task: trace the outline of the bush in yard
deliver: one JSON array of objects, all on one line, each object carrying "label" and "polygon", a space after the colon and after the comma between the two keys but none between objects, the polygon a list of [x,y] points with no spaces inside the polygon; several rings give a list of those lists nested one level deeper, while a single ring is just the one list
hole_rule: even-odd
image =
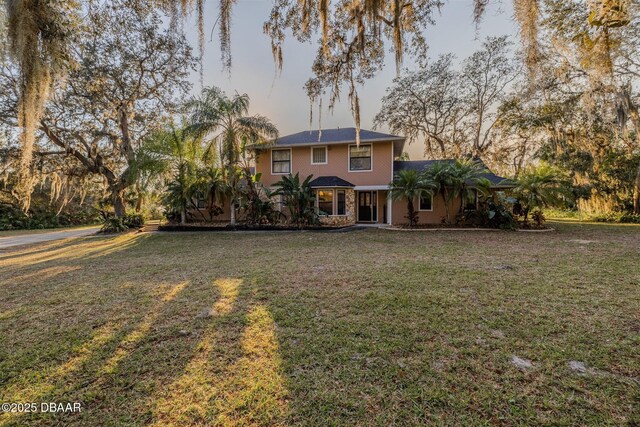
[{"label": "bush in yard", "polygon": [[128,214],[122,218],[118,218],[109,213],[103,211],[102,214],[103,219],[102,222],[101,233],[117,233],[126,231],[130,229],[134,229],[144,227],[145,219],[142,214]]},{"label": "bush in yard", "polygon": [[285,204],[289,212],[289,221],[301,228],[308,225],[315,225],[319,224],[319,218],[315,208],[315,197],[309,183],[314,175],[309,175],[301,183],[298,172],[294,175],[282,176],[281,180],[275,183],[276,191],[270,194],[273,196],[282,196]]},{"label": "bush in yard", "polygon": [[640,214],[635,214],[627,212],[608,212],[610,213],[602,214],[591,217],[591,220],[598,222],[625,223],[633,223],[640,224]]},{"label": "bush in yard", "polygon": [[478,211],[467,211],[465,221],[484,227],[511,230],[517,229],[517,223],[511,211],[510,204],[513,200],[504,196],[505,195],[499,192],[488,198]]},{"label": "bush in yard", "polygon": [[29,229],[45,229],[81,225],[93,224],[98,222],[98,217],[97,210],[88,206],[78,206],[66,212],[57,212],[49,206],[40,207],[34,203],[28,214],[25,214],[20,208],[8,203],[0,203],[0,230]]},{"label": "bush in yard", "polygon": [[[561,204],[569,188],[569,186],[562,172],[558,169],[548,165],[543,164],[539,166],[532,166],[521,172],[516,181],[516,185],[512,190],[512,194],[518,200],[514,204],[514,214],[523,217],[523,221],[526,227],[529,220],[529,214],[535,210],[539,210],[544,207],[557,205]],[[544,215],[541,220],[544,221]]]},{"label": "bush in yard", "polygon": [[137,214],[133,213],[135,214],[127,214],[123,219],[123,223],[129,228],[140,228],[144,226],[145,222],[145,218],[143,214]]},{"label": "bush in yard", "polygon": [[535,210],[531,215],[531,217],[535,223],[538,227],[542,227],[543,224],[545,220],[546,219],[542,210]]},{"label": "bush in yard", "polygon": [[110,217],[105,218],[103,222],[102,226],[99,233],[118,233],[123,232],[128,230],[129,228],[125,223],[125,218],[120,218],[112,216],[108,216]]}]

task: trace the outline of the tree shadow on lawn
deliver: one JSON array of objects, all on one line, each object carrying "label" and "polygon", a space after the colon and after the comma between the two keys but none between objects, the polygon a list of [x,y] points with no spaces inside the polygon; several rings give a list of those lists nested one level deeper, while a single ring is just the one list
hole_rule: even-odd
[{"label": "tree shadow on lawn", "polygon": [[14,269],[9,281],[0,284],[2,288],[14,292],[22,287],[29,287],[32,300],[14,298],[9,303],[0,305],[5,316],[0,316],[0,333],[6,346],[0,353],[0,400],[20,402],[81,402],[84,410],[78,414],[0,414],[0,425],[66,425],[227,424],[241,422],[266,425],[283,418],[286,411],[286,390],[280,370],[281,363],[273,320],[265,305],[258,302],[242,279],[230,277],[197,277],[158,283],[146,279],[133,284],[124,270],[121,278],[102,280],[99,274],[87,274],[81,286],[69,280],[90,257],[102,257],[89,262],[115,265],[133,245],[112,244],[74,248],[81,253],[66,252],[44,255],[40,268],[58,273],[39,276],[45,283],[36,280],[27,286],[21,282],[28,276],[37,279],[31,266]]},{"label": "tree shadow on lawn", "polygon": [[[590,413],[590,401],[604,401],[599,389],[584,378],[564,380],[565,355],[556,354],[565,344],[565,337],[546,339],[543,347],[530,343],[527,321],[539,319],[556,328],[545,307],[529,307],[533,312],[511,312],[510,297],[516,305],[537,296],[510,292],[508,286],[495,286],[494,281],[516,279],[516,271],[466,270],[463,249],[447,252],[452,258],[446,266],[433,254],[456,243],[436,236],[404,239],[401,246],[385,231],[338,239],[324,235],[271,236],[249,258],[229,256],[230,246],[240,251],[256,243],[244,236],[216,236],[214,241],[196,234],[185,239],[156,235],[118,250],[119,243],[107,239],[103,247],[78,247],[87,257],[72,253],[45,255],[40,265],[16,267],[0,289],[8,291],[9,301],[1,301],[0,336],[9,346],[0,350],[0,400],[83,402],[81,414],[49,414],[13,415],[0,419],[10,425],[192,425],[395,424],[439,422],[478,423],[492,419],[536,423],[570,415],[569,406],[578,408],[581,421],[606,419],[608,408]],[[507,362],[513,351],[536,362],[534,372],[520,372]],[[501,327],[505,335],[491,338],[489,328]],[[611,399],[622,402],[627,390]],[[41,268],[46,270],[40,282],[36,273]],[[466,292],[478,298],[470,303]],[[28,276],[29,286],[19,282]]]}]

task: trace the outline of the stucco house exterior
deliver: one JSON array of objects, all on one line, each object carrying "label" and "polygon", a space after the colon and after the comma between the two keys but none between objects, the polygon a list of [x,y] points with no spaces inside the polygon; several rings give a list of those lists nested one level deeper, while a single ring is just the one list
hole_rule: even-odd
[{"label": "stucco house exterior", "polygon": [[[298,173],[301,180],[312,174],[310,185],[314,191],[321,224],[336,226],[359,224],[374,224],[405,225],[407,221],[407,200],[391,200],[389,188],[395,174],[404,169],[425,170],[437,162],[454,162],[454,159],[409,161],[397,160],[404,151],[405,137],[366,130],[360,130],[360,142],[356,144],[356,128],[339,128],[299,132],[278,138],[270,144],[248,147],[255,161],[251,173],[260,175],[260,185],[271,189],[283,176]],[[444,222],[446,214],[445,201],[440,195],[432,195],[414,201],[420,224],[436,224]],[[204,199],[194,200],[197,209],[190,209],[190,216],[196,221],[228,222],[230,218],[230,204],[227,200],[214,213],[206,208],[211,205]],[[491,182],[491,191],[506,189],[505,179],[489,172],[483,176]],[[453,218],[460,208],[461,200],[452,200],[448,209]],[[239,205],[235,215],[238,221],[243,221],[243,211]],[[279,209],[285,211],[281,200],[275,200]],[[473,202],[468,208],[474,209]]]},{"label": "stucco house exterior", "polygon": [[[356,128],[341,128],[310,131],[305,131],[281,137],[267,147],[255,147],[255,171],[261,175],[261,184],[270,188],[285,175],[298,173],[301,179],[313,174],[311,185],[315,192],[316,205],[321,215],[321,223],[331,225],[346,225],[358,223],[403,225],[407,222],[406,201],[393,201],[390,196],[389,185],[397,172],[403,169],[424,170],[436,162],[455,160],[407,161],[396,160],[404,151],[405,137],[361,129],[359,145],[356,144]],[[445,215],[445,201],[435,194],[415,201],[420,223],[431,224],[441,223]],[[503,178],[490,172],[484,175],[491,183],[493,191],[505,188]],[[449,212],[456,212],[460,207],[461,200],[453,200]]]}]

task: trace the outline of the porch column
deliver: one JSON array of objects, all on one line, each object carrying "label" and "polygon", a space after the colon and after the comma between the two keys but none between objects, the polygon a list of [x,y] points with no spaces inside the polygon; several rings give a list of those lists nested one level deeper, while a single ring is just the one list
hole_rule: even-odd
[{"label": "porch column", "polygon": [[393,202],[391,196],[391,191],[387,189],[387,224],[391,225],[392,223],[392,204]]}]

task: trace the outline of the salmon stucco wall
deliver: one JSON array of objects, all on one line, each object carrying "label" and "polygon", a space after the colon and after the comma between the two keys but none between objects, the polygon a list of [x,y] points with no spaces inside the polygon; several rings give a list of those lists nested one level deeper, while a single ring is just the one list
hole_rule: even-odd
[{"label": "salmon stucco wall", "polygon": [[[441,224],[446,216],[445,202],[441,195],[434,195],[432,204],[433,210],[431,211],[418,211],[418,224]],[[394,200],[392,207],[392,221],[393,225],[408,225],[407,214],[407,200]],[[460,199],[449,202],[449,214],[450,222],[453,222],[460,208]],[[418,210],[419,204],[417,200],[414,203],[415,210]]]},{"label": "salmon stucco wall", "polygon": [[[314,178],[322,176],[337,176],[355,185],[388,185],[392,179],[393,155],[393,142],[377,142],[372,144],[372,171],[349,171],[349,163],[348,144],[332,145],[327,145],[327,164],[317,165],[311,164],[311,146],[297,147],[291,148],[291,174],[299,173],[301,180],[312,174]],[[256,154],[256,173],[262,173],[261,180],[262,184],[269,187],[282,178],[283,174],[271,174],[271,149],[265,149]]]}]

